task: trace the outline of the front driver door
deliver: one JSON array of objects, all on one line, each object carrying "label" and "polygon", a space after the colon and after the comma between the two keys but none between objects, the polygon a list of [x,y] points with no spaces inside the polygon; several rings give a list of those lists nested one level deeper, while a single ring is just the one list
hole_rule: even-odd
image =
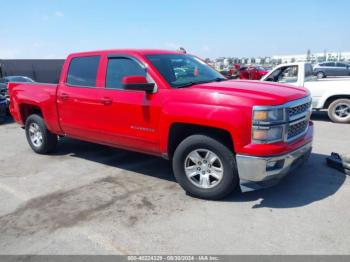
[{"label": "front driver door", "polygon": [[158,130],[160,111],[160,102],[156,93],[152,94],[148,94],[144,91],[124,90],[122,81],[125,76],[145,76],[150,82],[154,82],[147,73],[145,68],[141,62],[134,58],[129,56],[114,56],[107,58],[106,67],[105,87],[102,91],[102,98],[109,102],[102,108],[98,119],[101,135],[105,142],[109,144],[129,149],[150,153],[159,151],[159,130]]}]

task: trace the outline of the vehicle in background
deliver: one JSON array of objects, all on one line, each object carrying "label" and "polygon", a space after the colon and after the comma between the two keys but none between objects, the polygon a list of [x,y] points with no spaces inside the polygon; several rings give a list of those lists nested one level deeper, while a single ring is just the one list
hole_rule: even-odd
[{"label": "vehicle in background", "polygon": [[5,76],[7,77],[0,78],[0,95],[4,96],[6,98],[7,102],[7,107],[9,102],[8,89],[8,83],[12,82],[25,83],[34,83],[35,81],[28,77],[24,76]]},{"label": "vehicle in background", "polygon": [[342,62],[324,62],[315,65],[313,71],[314,69],[314,73],[319,79],[328,77],[341,76],[350,76],[350,64]]},{"label": "vehicle in background", "polygon": [[7,103],[8,105],[6,97],[0,94],[0,124],[3,124],[5,121],[7,114]]},{"label": "vehicle in background", "polygon": [[239,64],[235,64],[228,67],[229,68],[219,71],[222,75],[229,79],[235,79],[239,78],[239,74],[240,66]]},{"label": "vehicle in background", "polygon": [[269,72],[264,68],[260,66],[248,66],[246,67],[241,67],[240,70],[239,77],[240,79],[249,80],[259,80],[265,75]]},{"label": "vehicle in background", "polygon": [[333,122],[340,123],[350,123],[350,79],[333,78],[323,79],[317,79],[314,75],[312,65],[308,63],[298,63],[282,64],[278,66],[268,74],[262,78],[262,81],[269,81],[289,84],[307,88],[310,92],[312,99],[312,109],[319,110],[327,109],[329,117]]},{"label": "vehicle in background", "polygon": [[171,159],[176,180],[190,195],[207,199],[219,199],[225,197],[240,185],[242,191],[248,191],[274,185],[292,170],[306,161],[311,152],[313,135],[313,125],[309,118],[311,113],[311,98],[306,89],[256,81],[230,81],[197,57],[173,51],[149,50],[109,50],[71,54],[64,64],[59,84],[9,83],[10,103],[10,111],[15,120],[25,129],[27,140],[34,152],[42,154],[51,152],[55,149],[59,136],[66,136]]}]

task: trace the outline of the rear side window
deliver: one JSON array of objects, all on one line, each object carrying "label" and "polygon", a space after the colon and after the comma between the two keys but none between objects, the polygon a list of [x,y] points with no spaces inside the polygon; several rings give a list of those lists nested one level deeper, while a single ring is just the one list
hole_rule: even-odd
[{"label": "rear side window", "polygon": [[142,68],[140,64],[133,60],[128,58],[111,58],[108,62],[107,72],[106,77],[106,88],[122,89],[123,86],[122,81],[124,77],[129,76],[142,76],[146,77],[146,69]]},{"label": "rear side window", "polygon": [[100,56],[91,56],[87,57],[78,57],[74,58],[71,60],[68,72],[67,79],[67,84],[74,86],[90,87],[94,87],[96,86],[97,74],[100,58]]},{"label": "rear side window", "polygon": [[323,66],[332,67],[336,66],[335,65],[335,63],[331,62],[329,63],[324,63]]}]

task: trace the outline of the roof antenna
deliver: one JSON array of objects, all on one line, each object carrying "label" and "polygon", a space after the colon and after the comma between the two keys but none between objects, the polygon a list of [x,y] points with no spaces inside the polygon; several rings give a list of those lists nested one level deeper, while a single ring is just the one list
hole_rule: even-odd
[{"label": "roof antenna", "polygon": [[184,54],[188,53],[187,52],[185,49],[186,48],[180,47],[178,50],[178,52],[180,52]]}]

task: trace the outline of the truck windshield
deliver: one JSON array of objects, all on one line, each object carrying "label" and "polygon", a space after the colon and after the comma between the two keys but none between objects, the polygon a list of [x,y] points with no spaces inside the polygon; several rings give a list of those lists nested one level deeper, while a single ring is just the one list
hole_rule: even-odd
[{"label": "truck windshield", "polygon": [[182,54],[159,54],[155,55],[148,55],[146,56],[150,61],[156,68],[169,84],[172,87],[179,88],[201,83],[206,83],[216,81],[223,81],[227,79],[204,62],[194,56]]}]

